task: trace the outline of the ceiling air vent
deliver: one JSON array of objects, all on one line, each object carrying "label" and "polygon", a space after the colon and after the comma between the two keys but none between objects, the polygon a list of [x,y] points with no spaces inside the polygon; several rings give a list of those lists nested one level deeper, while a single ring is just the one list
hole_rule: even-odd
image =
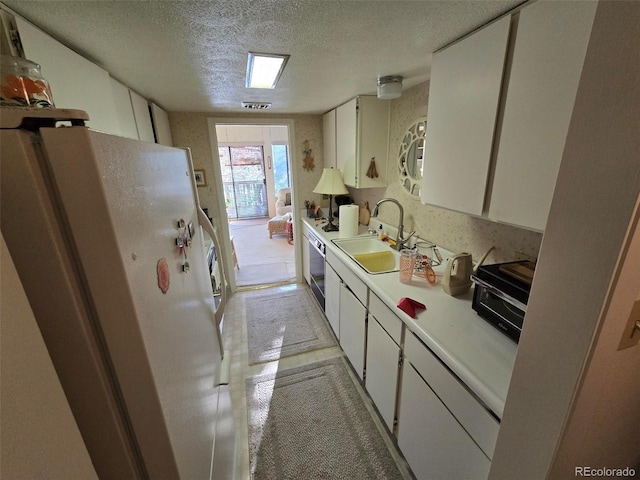
[{"label": "ceiling air vent", "polygon": [[249,102],[242,102],[242,107],[247,109],[254,110],[265,110],[270,109],[272,105],[271,103]]}]

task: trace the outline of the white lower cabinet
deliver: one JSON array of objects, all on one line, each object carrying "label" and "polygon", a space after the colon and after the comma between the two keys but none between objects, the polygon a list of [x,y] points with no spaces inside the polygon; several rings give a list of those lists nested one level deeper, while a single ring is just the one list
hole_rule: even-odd
[{"label": "white lower cabinet", "polygon": [[339,337],[341,346],[351,364],[362,381],[364,377],[365,345],[366,337],[366,320],[367,310],[345,283],[340,283],[340,300],[339,304],[340,320],[340,333]]},{"label": "white lower cabinet", "polygon": [[340,339],[340,301],[341,279],[329,263],[325,262],[325,314],[337,338]]},{"label": "white lower cabinet", "polygon": [[397,437],[398,445],[418,480],[485,480],[488,476],[499,428],[499,422],[477,397],[409,328],[394,311],[351,270],[332,250],[327,250],[325,275],[326,315],[339,340],[340,346],[364,385],[386,425]]},{"label": "white lower cabinet", "polygon": [[499,423],[450,371],[412,334],[407,332],[404,347],[405,362],[403,368],[398,419],[398,443],[411,468],[418,479],[487,479],[499,427]]},{"label": "white lower cabinet", "polygon": [[393,432],[394,424],[400,353],[400,348],[389,334],[385,331],[376,318],[370,314],[368,322],[366,368],[366,376],[365,385],[368,392],[389,429]]},{"label": "white lower cabinet", "polygon": [[325,313],[339,340],[340,345],[360,378],[364,379],[364,372],[367,308],[369,292],[368,288],[364,282],[358,278],[356,274],[339,259],[333,251],[328,249],[326,254],[325,273]]},{"label": "white lower cabinet", "polygon": [[418,374],[409,362],[404,364],[398,427],[398,444],[414,474],[418,480],[479,479],[486,479],[489,473],[490,461],[422,378]]}]

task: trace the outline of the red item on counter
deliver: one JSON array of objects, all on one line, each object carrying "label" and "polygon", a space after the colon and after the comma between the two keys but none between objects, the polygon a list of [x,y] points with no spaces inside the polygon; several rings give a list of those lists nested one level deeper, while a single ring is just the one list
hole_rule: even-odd
[{"label": "red item on counter", "polygon": [[423,304],[413,299],[406,297],[402,297],[396,306],[409,315],[413,318],[417,318],[416,315],[416,309],[426,310],[427,307]]}]

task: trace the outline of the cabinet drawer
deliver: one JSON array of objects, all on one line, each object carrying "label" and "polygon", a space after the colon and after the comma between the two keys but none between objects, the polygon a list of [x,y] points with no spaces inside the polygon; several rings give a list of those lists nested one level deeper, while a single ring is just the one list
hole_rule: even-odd
[{"label": "cabinet drawer", "polygon": [[369,313],[374,316],[387,333],[395,342],[399,346],[401,342],[401,336],[403,324],[401,320],[374,294],[372,292],[369,299]]},{"label": "cabinet drawer", "polygon": [[368,289],[365,283],[361,281],[351,269],[344,264],[330,249],[327,249],[326,260],[333,268],[342,280],[355,295],[362,304],[367,308],[367,299]]},{"label": "cabinet drawer", "polygon": [[416,338],[414,334],[406,335],[404,348],[405,356],[456,418],[462,426],[476,442],[487,456],[492,459],[499,428],[499,423],[491,414],[463,385],[453,374],[449,372],[421,341]]}]

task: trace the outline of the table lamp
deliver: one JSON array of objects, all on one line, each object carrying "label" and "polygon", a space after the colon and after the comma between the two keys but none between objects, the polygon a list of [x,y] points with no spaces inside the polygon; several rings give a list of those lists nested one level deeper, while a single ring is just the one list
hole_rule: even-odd
[{"label": "table lamp", "polygon": [[325,194],[329,195],[329,211],[328,222],[322,229],[327,232],[334,231],[338,231],[338,226],[333,224],[332,205],[332,196],[347,194],[348,191],[343,182],[341,172],[332,168],[324,168],[320,179],[313,191],[314,193]]}]

